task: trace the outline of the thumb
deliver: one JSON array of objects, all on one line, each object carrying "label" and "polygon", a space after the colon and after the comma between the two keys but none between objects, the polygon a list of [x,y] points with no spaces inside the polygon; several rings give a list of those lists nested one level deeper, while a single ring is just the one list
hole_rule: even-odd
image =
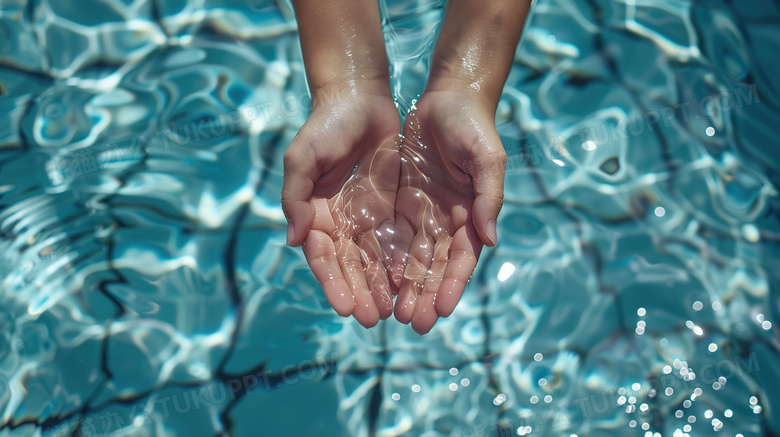
[{"label": "thumb", "polygon": [[305,152],[294,140],[284,155],[284,174],[282,192],[282,208],[288,221],[287,238],[287,245],[294,247],[302,244],[312,226],[314,219],[314,211],[311,201],[315,183],[321,175],[319,167],[313,158],[314,154]]},{"label": "thumb", "polygon": [[469,165],[469,172],[472,176],[473,186],[476,196],[472,208],[472,220],[478,235],[483,244],[493,247],[497,242],[497,219],[503,203],[503,189],[507,158],[504,149],[502,147],[493,150],[489,148],[473,159],[473,165]]}]

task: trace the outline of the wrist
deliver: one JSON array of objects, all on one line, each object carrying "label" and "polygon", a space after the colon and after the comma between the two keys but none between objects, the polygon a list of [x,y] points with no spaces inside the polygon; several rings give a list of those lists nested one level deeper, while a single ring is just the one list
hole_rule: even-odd
[{"label": "wrist", "polygon": [[447,75],[435,75],[429,77],[424,94],[439,94],[446,93],[453,96],[458,96],[476,104],[478,108],[483,110],[494,116],[503,87],[503,82],[498,86],[470,78],[465,78]]},{"label": "wrist", "polygon": [[389,70],[386,61],[376,62],[369,60],[360,60],[354,58],[347,60],[342,56],[333,56],[326,59],[319,58],[315,63],[308,59],[306,63],[307,81],[311,89],[320,89],[336,86],[345,91],[355,89],[367,89],[376,92],[389,92]]},{"label": "wrist", "polygon": [[449,0],[442,27],[439,34],[429,75],[427,90],[445,90],[471,94],[480,94],[476,97],[494,112],[513,62],[516,49],[531,0],[492,0],[488,2],[481,2],[477,0]]},{"label": "wrist", "polygon": [[295,8],[304,64],[310,89],[327,89],[336,84],[343,93],[356,89],[367,89],[373,92],[389,93],[389,77],[388,64],[378,5],[375,1],[362,1],[336,0],[332,2],[324,2],[317,0],[293,0]]},{"label": "wrist", "polygon": [[344,104],[350,102],[357,102],[366,98],[388,99],[392,103],[392,96],[389,86],[389,79],[387,73],[363,71],[359,74],[336,77],[314,83],[309,81],[312,101],[312,110],[322,107]]}]

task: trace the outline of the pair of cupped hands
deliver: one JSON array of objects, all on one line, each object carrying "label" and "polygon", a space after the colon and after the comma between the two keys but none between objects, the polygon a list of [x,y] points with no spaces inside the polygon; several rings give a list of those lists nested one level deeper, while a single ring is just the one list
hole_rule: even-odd
[{"label": "pair of cupped hands", "polygon": [[506,155],[494,124],[495,105],[466,87],[426,90],[409,113],[402,127],[388,85],[354,81],[338,85],[338,97],[333,103],[316,102],[309,117],[285,153],[282,204],[288,222],[287,245],[302,246],[307,261],[333,309],[341,316],[354,316],[364,327],[371,327],[392,315],[421,334],[428,333],[440,317],[447,317],[453,312],[476,266],[483,245],[492,246],[497,242],[496,220],[502,205]]}]

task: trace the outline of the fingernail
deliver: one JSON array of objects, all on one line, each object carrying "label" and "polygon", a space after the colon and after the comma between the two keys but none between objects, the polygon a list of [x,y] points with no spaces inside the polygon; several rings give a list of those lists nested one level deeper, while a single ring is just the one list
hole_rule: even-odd
[{"label": "fingernail", "polygon": [[488,237],[491,241],[494,246],[497,242],[497,224],[496,220],[495,220],[490,219],[488,223]]},{"label": "fingernail", "polygon": [[286,243],[289,247],[294,237],[294,227],[292,222],[291,221],[288,225],[287,230],[287,239]]}]

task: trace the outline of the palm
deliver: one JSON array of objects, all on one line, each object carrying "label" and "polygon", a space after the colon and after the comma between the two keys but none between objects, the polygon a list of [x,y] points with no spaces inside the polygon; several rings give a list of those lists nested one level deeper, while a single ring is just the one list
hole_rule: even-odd
[{"label": "palm", "polygon": [[311,213],[311,218],[298,219],[311,223],[302,239],[304,253],[315,276],[320,283],[332,307],[342,316],[353,315],[363,325],[369,327],[392,314],[392,299],[387,273],[394,216],[394,205],[398,185],[399,161],[397,150],[398,114],[391,100],[367,98],[352,105],[345,105],[312,114],[286,155],[285,170],[285,210],[292,221]]},{"label": "palm", "polygon": [[491,118],[475,104],[463,100],[462,96],[449,93],[430,93],[423,96],[416,111],[410,113],[405,125],[402,152],[401,175],[396,202],[396,227],[395,250],[391,269],[393,280],[400,288],[394,316],[403,323],[410,323],[418,333],[428,332],[440,316],[446,317],[451,313],[461,296],[480,254],[486,231],[475,227],[475,222],[486,221],[477,210],[490,197],[500,205],[500,196],[490,196],[479,191],[485,187],[484,178],[491,179],[503,186],[503,165],[505,158]]}]

